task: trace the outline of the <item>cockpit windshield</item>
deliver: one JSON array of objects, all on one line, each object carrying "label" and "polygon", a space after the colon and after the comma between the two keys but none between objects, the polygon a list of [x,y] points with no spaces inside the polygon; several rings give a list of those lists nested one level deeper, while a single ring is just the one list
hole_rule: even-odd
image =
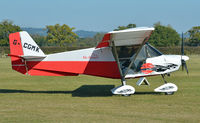
[{"label": "cockpit windshield", "polygon": [[[144,45],[143,45],[141,49],[140,48],[140,45],[124,46],[120,46],[116,47],[119,60],[120,64],[120,66],[122,70],[123,73],[127,70],[132,60],[134,60],[134,62],[131,66],[129,71],[133,71],[131,72],[136,73],[140,71],[141,66],[145,63],[147,58],[154,57],[162,55],[162,53],[149,44],[147,43]],[[136,58],[134,58],[137,53],[139,49],[140,50],[139,52]]]}]

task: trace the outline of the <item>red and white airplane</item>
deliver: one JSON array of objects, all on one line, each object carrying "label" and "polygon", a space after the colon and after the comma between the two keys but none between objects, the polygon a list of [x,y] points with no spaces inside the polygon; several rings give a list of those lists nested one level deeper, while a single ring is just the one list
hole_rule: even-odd
[{"label": "red and white airplane", "polygon": [[35,76],[76,76],[80,74],[90,75],[110,78],[117,79],[121,79],[122,85],[112,89],[112,93],[115,94],[125,95],[126,96],[135,93],[135,89],[131,86],[126,84],[126,79],[131,78],[141,78],[137,83],[139,86],[143,81],[149,84],[145,77],[149,76],[160,75],[163,77],[165,84],[155,89],[154,91],[159,92],[164,92],[167,94],[173,94],[178,88],[175,84],[166,82],[164,77],[172,72],[177,71],[182,64],[187,69],[185,62],[190,57],[182,55],[164,55],[148,43],[147,42],[154,29],[155,28],[141,27],[139,28],[133,28],[120,31],[112,31],[105,34],[103,40],[99,43],[97,47],[85,49],[64,52],[45,55],[43,52],[26,31],[19,32],[13,33],[9,35],[10,45],[10,52],[9,56],[11,56],[12,68],[13,69],[23,74]]}]

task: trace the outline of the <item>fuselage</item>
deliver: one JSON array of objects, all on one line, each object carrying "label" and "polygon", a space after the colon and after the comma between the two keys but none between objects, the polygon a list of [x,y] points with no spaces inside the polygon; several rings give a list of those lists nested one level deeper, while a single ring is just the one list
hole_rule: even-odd
[{"label": "fuselage", "polygon": [[[82,74],[98,76],[112,78],[120,79],[120,75],[115,58],[113,57],[112,50],[110,47],[106,47],[102,48],[91,48],[79,50],[64,52],[52,54],[48,55],[44,58],[35,59],[27,60],[28,72],[28,74],[33,75],[45,75],[50,76],[54,75],[59,76],[75,75]],[[145,62],[143,63],[148,63],[153,65],[154,66],[150,68],[140,69],[139,71],[135,71],[131,69],[129,70],[127,76],[126,74],[125,78],[135,78],[143,76],[150,76],[168,73],[174,72],[174,71],[178,70],[181,64],[181,58],[184,58],[180,55],[161,55],[155,57],[147,58]],[[145,70],[147,71],[149,72],[145,72]],[[142,67],[142,63],[141,66],[139,67]]]},{"label": "fuselage", "polygon": [[120,78],[119,70],[118,70],[116,62],[111,51],[111,47],[106,47],[102,48],[91,48],[79,50],[50,54],[48,55],[44,58],[27,60],[27,65],[29,70],[27,74],[34,75],[61,76],[66,75],[77,74],[82,74],[98,76],[106,77],[111,78]]}]

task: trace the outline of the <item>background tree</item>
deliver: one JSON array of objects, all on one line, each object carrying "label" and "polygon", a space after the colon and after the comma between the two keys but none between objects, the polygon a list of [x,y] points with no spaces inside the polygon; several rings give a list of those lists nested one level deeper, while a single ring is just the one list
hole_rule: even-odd
[{"label": "background tree", "polygon": [[200,26],[196,26],[194,27],[188,31],[187,32],[186,34],[190,35],[189,36],[189,38],[187,38],[187,42],[188,40],[187,45],[192,46],[200,46]]},{"label": "background tree", "polygon": [[126,26],[118,26],[118,28],[116,29],[113,30],[115,31],[122,30],[130,28],[135,28],[136,26],[136,24],[129,24]]},{"label": "background tree", "polygon": [[16,32],[21,31],[20,27],[16,25],[14,25],[12,21],[6,20],[5,20],[1,22],[0,25],[0,46],[8,46],[9,44],[9,34],[12,33]]},{"label": "background tree", "polygon": [[72,31],[72,30],[76,29],[73,27],[71,28],[67,25],[65,24],[61,25],[58,24],[54,25],[50,25],[46,26],[48,36],[47,34],[47,38],[48,42],[54,45],[64,46],[68,46],[77,40],[78,36],[77,34]]},{"label": "background tree", "polygon": [[77,42],[73,43],[73,46],[84,47],[96,47],[99,42],[103,39],[105,33],[96,33],[93,37],[81,38],[79,38]]},{"label": "background tree", "polygon": [[170,26],[164,26],[160,24],[160,22],[159,22],[155,24],[154,23],[154,27],[155,29],[152,34],[149,40],[150,43],[155,46],[162,46],[160,47],[169,46],[174,46],[179,45],[181,39],[179,34],[169,25]]},{"label": "background tree", "polygon": [[103,38],[105,33],[98,33],[93,37],[95,43],[95,47],[99,42],[101,42]]},{"label": "background tree", "polygon": [[37,34],[33,34],[35,35],[31,35],[31,36],[34,40],[39,46],[48,46],[48,42],[46,36],[44,36]]}]

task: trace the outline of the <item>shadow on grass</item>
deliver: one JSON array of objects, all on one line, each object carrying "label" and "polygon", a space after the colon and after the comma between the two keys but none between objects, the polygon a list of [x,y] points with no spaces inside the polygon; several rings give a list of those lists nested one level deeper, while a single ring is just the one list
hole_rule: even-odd
[{"label": "shadow on grass", "polygon": [[134,95],[162,95],[162,93],[158,92],[135,92]]},{"label": "shadow on grass", "polygon": [[[70,94],[74,97],[102,97],[111,96],[113,95],[110,90],[116,86],[113,85],[84,85],[80,87],[75,90],[71,91],[40,91],[28,90],[24,90],[8,89],[0,89],[0,93],[28,93],[49,94]],[[134,95],[161,95],[161,93],[155,92],[135,92]]]},{"label": "shadow on grass", "polygon": [[75,89],[77,90],[69,91],[37,91],[27,90],[23,90],[7,89],[0,89],[0,93],[37,93],[41,94],[39,93],[50,94],[72,94],[73,97],[99,97],[112,96],[112,93],[110,91],[113,87],[114,89],[114,85],[85,85],[81,86],[82,87]]}]

